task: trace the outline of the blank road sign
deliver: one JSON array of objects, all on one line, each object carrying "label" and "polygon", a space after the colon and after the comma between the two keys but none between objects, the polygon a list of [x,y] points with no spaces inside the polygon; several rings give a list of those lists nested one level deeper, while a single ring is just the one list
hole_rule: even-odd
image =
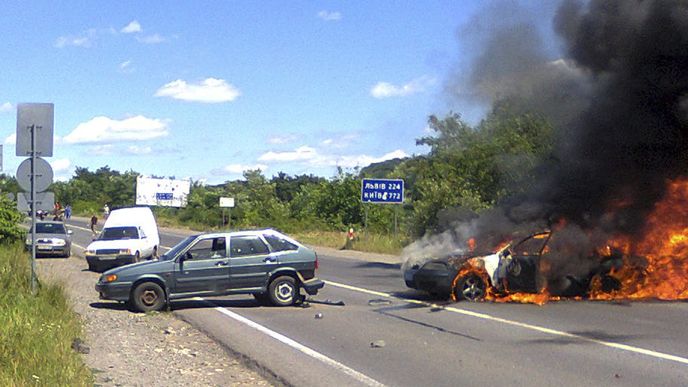
[{"label": "blank road sign", "polygon": [[[40,193],[36,193],[36,210],[39,210],[49,212],[53,210],[55,201],[54,194],[53,192],[42,192]],[[20,192],[17,197],[17,207],[19,211],[24,212],[31,210],[30,203],[30,193]]]},{"label": "blank road sign", "polygon": [[16,156],[31,156],[32,148],[32,127],[35,132],[35,151],[37,156],[49,157],[53,155],[53,143],[54,105],[51,103],[22,103],[17,106],[16,150]]},{"label": "blank road sign", "polygon": [[[41,158],[36,158],[36,163],[34,167],[35,181],[35,188],[36,192],[41,192],[46,190],[53,181],[53,171],[48,162]],[[31,191],[31,159],[25,159],[18,167],[16,175],[17,182],[21,188],[27,191]]]}]

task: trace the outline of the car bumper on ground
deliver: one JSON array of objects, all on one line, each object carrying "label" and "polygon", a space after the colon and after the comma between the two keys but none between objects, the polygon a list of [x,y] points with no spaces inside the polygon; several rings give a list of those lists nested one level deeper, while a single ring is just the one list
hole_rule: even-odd
[{"label": "car bumper on ground", "polygon": [[100,299],[109,300],[124,301],[128,301],[132,284],[129,282],[117,282],[109,283],[99,282],[95,284],[95,289],[99,294]]},{"label": "car bumper on ground", "polygon": [[307,280],[302,282],[301,287],[310,295],[316,295],[319,289],[323,288],[325,283],[321,280],[316,278],[311,278],[313,279]]}]

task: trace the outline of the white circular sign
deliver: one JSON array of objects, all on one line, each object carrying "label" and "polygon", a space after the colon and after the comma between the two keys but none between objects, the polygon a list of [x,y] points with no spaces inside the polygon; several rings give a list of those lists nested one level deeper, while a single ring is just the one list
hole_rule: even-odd
[{"label": "white circular sign", "polygon": [[[53,181],[53,171],[49,163],[38,156],[34,167],[35,181],[35,191],[40,192],[45,191]],[[30,158],[23,161],[19,166],[17,170],[16,177],[18,183],[21,188],[28,192],[31,190],[31,160]]]}]

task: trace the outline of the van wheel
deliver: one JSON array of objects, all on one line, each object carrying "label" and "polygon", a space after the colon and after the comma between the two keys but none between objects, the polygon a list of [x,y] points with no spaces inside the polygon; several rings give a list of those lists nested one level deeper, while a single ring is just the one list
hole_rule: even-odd
[{"label": "van wheel", "polygon": [[295,279],[289,276],[281,276],[274,279],[270,284],[268,290],[269,290],[268,295],[273,305],[278,306],[289,306],[294,304],[297,298],[298,290]]},{"label": "van wheel", "polygon": [[158,248],[156,245],[153,250],[153,252],[150,258],[150,259],[154,260],[158,260]]},{"label": "van wheel", "polygon": [[162,309],[166,302],[165,299],[165,294],[162,288],[157,283],[151,282],[143,282],[134,289],[132,296],[132,302],[135,309],[141,312],[145,312],[158,311]]},{"label": "van wheel", "polygon": [[140,253],[137,251],[133,259],[133,262],[131,263],[137,263],[141,261]]}]

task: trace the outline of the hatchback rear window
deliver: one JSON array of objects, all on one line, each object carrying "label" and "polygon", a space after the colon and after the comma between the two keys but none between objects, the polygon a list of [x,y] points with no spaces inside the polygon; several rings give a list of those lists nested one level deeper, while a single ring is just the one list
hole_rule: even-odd
[{"label": "hatchback rear window", "polygon": [[274,251],[276,252],[281,251],[298,250],[298,246],[282,238],[272,235],[263,235],[271,247],[273,252]]}]

